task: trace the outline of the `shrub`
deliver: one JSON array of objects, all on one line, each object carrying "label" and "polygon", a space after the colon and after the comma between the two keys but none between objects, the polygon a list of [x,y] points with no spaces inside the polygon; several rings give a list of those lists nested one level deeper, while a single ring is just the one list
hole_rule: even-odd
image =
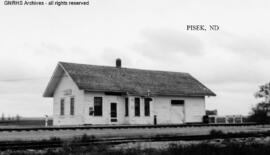
[{"label": "shrub", "polygon": [[248,118],[249,123],[250,122],[265,123],[270,123],[270,117],[268,116],[267,116],[269,105],[270,104],[266,103],[261,102],[263,103],[259,103],[254,107],[253,107]]}]

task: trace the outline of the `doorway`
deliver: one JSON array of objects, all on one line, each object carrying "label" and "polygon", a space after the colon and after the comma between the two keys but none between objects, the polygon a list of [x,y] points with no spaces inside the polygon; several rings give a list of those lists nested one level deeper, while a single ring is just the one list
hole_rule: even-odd
[{"label": "doorway", "polygon": [[171,123],[176,124],[180,124],[184,123],[185,112],[184,111],[184,100],[171,100],[170,118],[171,122]]},{"label": "doorway", "polygon": [[117,122],[117,103],[111,103],[110,107],[111,111],[110,115],[111,119],[111,122]]}]

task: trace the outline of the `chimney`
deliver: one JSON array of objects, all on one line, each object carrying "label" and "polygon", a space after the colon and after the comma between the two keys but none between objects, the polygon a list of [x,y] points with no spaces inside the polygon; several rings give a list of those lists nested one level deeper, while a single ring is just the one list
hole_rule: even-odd
[{"label": "chimney", "polygon": [[116,60],[116,66],[117,68],[121,68],[121,60],[122,59],[118,58]]}]

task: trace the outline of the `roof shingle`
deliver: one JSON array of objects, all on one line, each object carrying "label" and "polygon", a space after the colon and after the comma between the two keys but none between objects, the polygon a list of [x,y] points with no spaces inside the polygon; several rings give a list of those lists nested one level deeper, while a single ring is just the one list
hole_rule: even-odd
[{"label": "roof shingle", "polygon": [[189,74],[188,73],[172,72],[160,71],[146,70],[125,68],[121,68],[105,66],[101,66],[61,62],[59,63],[70,76],[80,89],[88,91],[116,92],[126,92],[130,94],[139,95],[145,96],[149,91],[151,95],[163,95],[190,96],[216,96],[213,92]]}]

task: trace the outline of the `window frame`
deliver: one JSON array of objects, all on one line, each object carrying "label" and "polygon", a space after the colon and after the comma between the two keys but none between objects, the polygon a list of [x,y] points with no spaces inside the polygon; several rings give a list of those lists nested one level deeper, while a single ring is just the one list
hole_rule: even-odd
[{"label": "window frame", "polygon": [[150,102],[153,100],[150,98],[145,98],[144,101],[144,115],[147,117],[151,116],[150,115]]},{"label": "window frame", "polygon": [[128,117],[129,115],[129,98],[127,96],[125,99],[125,117]]},{"label": "window frame", "polygon": [[[177,99],[173,99],[172,101],[171,99],[171,105],[184,105],[185,104],[185,100],[179,99],[181,100]],[[178,102],[180,103],[177,103]]]},{"label": "window frame", "polygon": [[[103,115],[103,98],[101,97],[94,97],[94,107],[93,105],[94,109],[94,113],[93,116],[98,117],[102,117]],[[95,105],[98,104],[97,99],[101,99],[100,105]],[[95,108],[98,106],[100,106],[100,108],[98,109]],[[96,111],[99,110],[101,111]]]},{"label": "window frame", "polygon": [[[135,98],[134,99],[134,116],[136,117],[140,117],[140,99],[141,98],[137,97]],[[137,103],[137,101],[138,101],[138,102]]]},{"label": "window frame", "polygon": [[60,100],[60,116],[64,116],[65,114],[65,100],[66,99],[62,98]]},{"label": "window frame", "polygon": [[[75,114],[75,97],[71,97],[70,100],[70,115],[74,116]],[[72,103],[72,101],[73,101],[73,102]]]}]

